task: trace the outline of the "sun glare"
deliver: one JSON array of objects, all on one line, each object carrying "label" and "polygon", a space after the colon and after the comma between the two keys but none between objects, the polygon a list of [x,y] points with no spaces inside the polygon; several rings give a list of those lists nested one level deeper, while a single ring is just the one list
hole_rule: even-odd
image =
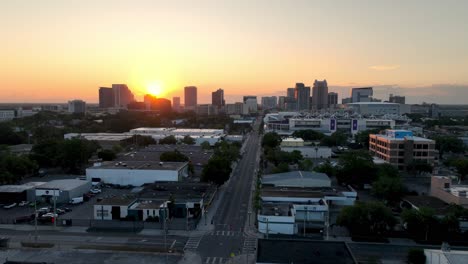
[{"label": "sun glare", "polygon": [[160,94],[163,92],[162,89],[161,85],[160,85],[156,83],[151,83],[153,84],[148,85],[147,89],[149,94],[156,96],[162,95]]}]

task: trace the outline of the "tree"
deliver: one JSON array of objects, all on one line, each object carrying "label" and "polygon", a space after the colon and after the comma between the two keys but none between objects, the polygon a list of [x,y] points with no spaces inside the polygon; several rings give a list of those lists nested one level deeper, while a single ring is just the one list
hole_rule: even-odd
[{"label": "tree", "polygon": [[176,140],[175,136],[171,135],[169,136],[168,136],[159,140],[159,144],[171,145],[175,145],[177,142],[177,138]]},{"label": "tree", "polygon": [[403,193],[404,189],[403,185],[401,181],[400,177],[396,177],[392,178],[387,176],[380,176],[377,181],[372,184],[372,194],[381,199],[383,199],[386,201],[395,202],[399,200]]},{"label": "tree", "polygon": [[418,174],[426,173],[430,173],[434,170],[433,169],[432,165],[423,160],[414,160],[409,164],[407,166],[407,171],[408,171],[415,175]]},{"label": "tree", "polygon": [[344,133],[340,131],[336,131],[338,132],[334,132],[331,136],[324,136],[321,140],[320,145],[325,146],[331,147],[336,146],[345,145],[347,142],[347,138],[348,138],[347,134]]},{"label": "tree", "polygon": [[304,171],[308,171],[312,170],[313,166],[313,162],[309,159],[306,159],[302,160],[299,164],[299,169]]},{"label": "tree", "polygon": [[98,152],[98,158],[102,159],[104,161],[111,161],[115,159],[116,157],[116,153],[112,150],[106,149]]},{"label": "tree", "polygon": [[191,137],[187,135],[188,136],[183,136],[185,137],[181,140],[182,142],[183,143],[189,145],[194,145],[196,143],[194,138]]},{"label": "tree", "polygon": [[462,140],[456,137],[452,136],[437,136],[433,138],[436,142],[436,148],[439,152],[439,158],[442,159],[445,152],[459,153],[463,153],[465,150],[465,148]]},{"label": "tree", "polygon": [[38,168],[37,164],[26,156],[22,155],[23,156],[18,156],[11,154],[2,154],[0,157],[0,182],[6,184],[14,183],[18,182],[23,179],[27,175],[31,175]]},{"label": "tree", "polygon": [[228,180],[231,172],[232,171],[231,166],[231,161],[224,157],[214,156],[208,162],[204,167],[202,171],[201,180],[204,182],[212,182],[218,185],[221,185]]},{"label": "tree", "polygon": [[366,151],[360,150],[362,151],[351,151],[347,152],[340,156],[339,161],[339,167],[337,170],[337,177],[338,181],[342,183],[364,185],[362,184],[370,183],[376,178],[377,170],[373,162],[372,156]]},{"label": "tree", "polygon": [[376,166],[377,170],[377,176],[379,177],[398,178],[400,177],[400,173],[397,168],[397,167],[388,163],[384,163]]},{"label": "tree", "polygon": [[185,162],[189,161],[189,158],[185,155],[181,153],[177,150],[173,151],[171,151],[162,153],[160,156],[160,160],[164,162]]},{"label": "tree", "polygon": [[262,147],[264,147],[275,148],[279,146],[281,142],[281,138],[277,133],[273,132],[269,132],[269,133],[264,134],[262,141]]},{"label": "tree", "polygon": [[341,226],[345,226],[353,236],[381,236],[394,227],[396,223],[396,219],[392,214],[391,210],[379,202],[356,202],[355,205],[343,208],[337,218],[337,224]]},{"label": "tree", "polygon": [[407,263],[410,264],[425,264],[426,262],[426,257],[424,253],[424,250],[419,248],[413,248],[408,251],[407,259]]},{"label": "tree", "polygon": [[416,238],[421,239],[428,240],[431,230],[435,230],[437,228],[438,222],[435,216],[435,211],[431,208],[424,207],[420,207],[419,210],[413,209],[406,209],[402,211],[401,217],[404,224],[409,233],[413,235]]},{"label": "tree", "polygon": [[335,169],[328,160],[325,163],[314,168],[315,171],[318,172],[327,174],[329,176],[334,176],[336,174],[336,170]]},{"label": "tree", "polygon": [[468,174],[468,159],[464,158],[465,159],[459,159],[455,160],[452,164],[456,169],[456,170],[459,175],[459,182],[460,182],[465,179],[465,178]]},{"label": "tree", "polygon": [[355,136],[355,142],[366,149],[369,149],[369,135],[372,134],[377,134],[382,130],[380,129],[372,129],[368,130],[363,130],[358,132]]},{"label": "tree", "polygon": [[238,144],[234,143],[229,143],[225,141],[220,141],[215,144],[215,148],[214,155],[221,157],[225,157],[227,159],[232,162],[237,161],[240,157],[240,147]]},{"label": "tree", "polygon": [[207,150],[211,149],[211,146],[209,142],[207,141],[202,142],[200,145],[201,146],[203,150]]},{"label": "tree", "polygon": [[289,166],[288,164],[283,162],[284,163],[280,163],[279,165],[274,168],[273,167],[272,173],[281,173],[288,172],[290,171]]},{"label": "tree", "polygon": [[31,152],[31,158],[37,162],[40,167],[55,167],[59,166],[61,161],[60,159],[61,145],[63,140],[49,139],[50,140],[45,140],[33,145]]},{"label": "tree", "polygon": [[67,140],[64,140],[60,146],[61,147],[59,156],[61,163],[62,168],[70,172],[75,173],[81,173],[82,166],[87,163],[89,158],[95,153],[99,146],[97,143],[91,141],[79,139],[71,139]]},{"label": "tree", "polygon": [[0,123],[0,145],[14,145],[24,143],[26,142],[27,135],[23,132],[15,133],[9,124],[5,123]]},{"label": "tree", "polygon": [[305,141],[312,141],[321,140],[321,139],[326,136],[322,133],[312,130],[298,130],[293,133],[292,136],[297,138],[301,138]]},{"label": "tree", "polygon": [[143,147],[145,147],[149,145],[155,144],[157,143],[155,139],[150,136],[134,135],[133,137],[126,141],[129,142],[134,143],[138,146]]}]

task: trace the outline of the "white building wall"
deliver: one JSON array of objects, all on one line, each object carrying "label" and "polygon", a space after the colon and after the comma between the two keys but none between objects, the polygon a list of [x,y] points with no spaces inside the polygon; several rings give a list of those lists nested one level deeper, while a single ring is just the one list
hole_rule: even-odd
[{"label": "white building wall", "polygon": [[115,169],[105,169],[93,167],[86,169],[86,176],[88,181],[91,181],[92,178],[99,178],[105,183],[120,185],[127,185],[140,186],[147,183],[152,183],[156,181],[178,181],[178,171],[164,170],[147,170]]},{"label": "white building wall", "polygon": [[272,216],[258,215],[257,219],[258,221],[258,229],[260,233],[266,234],[268,229],[268,234],[286,234],[291,235],[295,234],[295,222],[293,216]]},{"label": "white building wall", "polygon": [[[94,205],[94,219],[99,220],[112,220],[112,216],[111,212],[112,210],[112,206],[108,205]],[[104,215],[101,215],[100,213],[103,209],[104,211]]]}]

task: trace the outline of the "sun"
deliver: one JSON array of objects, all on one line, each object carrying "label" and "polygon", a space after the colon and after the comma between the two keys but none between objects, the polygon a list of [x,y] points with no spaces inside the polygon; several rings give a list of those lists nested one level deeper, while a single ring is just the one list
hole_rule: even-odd
[{"label": "sun", "polygon": [[163,91],[161,85],[157,83],[152,83],[147,86],[147,89],[148,93],[154,96],[160,96]]}]

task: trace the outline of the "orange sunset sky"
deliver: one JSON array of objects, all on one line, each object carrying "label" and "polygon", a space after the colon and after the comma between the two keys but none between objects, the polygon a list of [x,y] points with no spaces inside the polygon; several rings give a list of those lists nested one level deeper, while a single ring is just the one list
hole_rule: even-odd
[{"label": "orange sunset sky", "polygon": [[140,100],[151,85],[160,85],[162,89],[161,97],[183,96],[183,86],[194,85],[199,87],[199,103],[209,102],[211,92],[218,88],[224,88],[227,102],[236,101],[243,94],[268,95],[280,95],[297,81],[311,86],[315,79],[327,79],[331,91],[338,91],[341,98],[348,95],[350,86],[375,86],[376,94],[383,97],[391,93],[406,95],[410,102],[466,103],[468,96],[468,1],[372,1],[259,0],[215,1],[99,0],[65,1],[61,0],[17,1],[0,1],[0,76],[2,83],[0,90],[0,102],[62,102],[77,98],[93,103],[98,101],[98,86],[109,86],[113,83],[127,83]]}]

